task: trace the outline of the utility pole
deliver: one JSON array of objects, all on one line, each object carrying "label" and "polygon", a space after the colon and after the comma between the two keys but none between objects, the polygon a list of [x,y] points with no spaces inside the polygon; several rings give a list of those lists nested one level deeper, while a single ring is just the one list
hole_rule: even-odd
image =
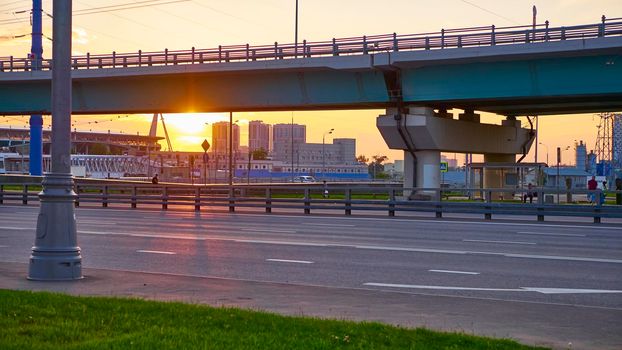
[{"label": "utility pole", "polygon": [[[43,151],[42,144],[42,135],[43,119],[41,114],[32,114],[29,121],[30,127],[30,132],[29,167],[31,175],[42,176],[42,155]],[[31,61],[32,70],[35,71],[41,70],[43,49],[42,46],[42,0],[33,0],[32,5],[32,18],[31,51],[29,57]]]},{"label": "utility pole", "polygon": [[46,173],[42,183],[43,189],[40,195],[40,210],[37,223],[35,244],[32,249],[30,260],[28,278],[32,280],[47,280],[52,281],[82,279],[81,250],[77,244],[76,225],[74,207],[76,195],[73,190],[74,182],[71,173],[70,153],[71,143],[71,94],[72,90],[71,73],[72,17],[72,0],[53,0],[53,53],[52,86],[52,126],[51,173]]}]

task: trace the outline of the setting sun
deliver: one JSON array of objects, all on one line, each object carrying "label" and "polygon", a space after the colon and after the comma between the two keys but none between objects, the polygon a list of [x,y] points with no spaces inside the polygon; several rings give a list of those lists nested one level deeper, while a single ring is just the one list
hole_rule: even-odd
[{"label": "setting sun", "polygon": [[164,114],[164,120],[171,133],[187,135],[206,135],[210,129],[209,124],[220,121],[226,120],[227,116],[220,114],[192,113],[187,113],[183,114]]}]

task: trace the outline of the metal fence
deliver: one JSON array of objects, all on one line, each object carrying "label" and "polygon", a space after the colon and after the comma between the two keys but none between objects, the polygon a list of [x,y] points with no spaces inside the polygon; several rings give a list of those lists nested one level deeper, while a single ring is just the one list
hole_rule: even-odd
[{"label": "metal fence", "polygon": [[[322,184],[295,185],[291,184],[239,185],[188,185],[178,184],[116,183],[108,184],[102,182],[80,183],[75,184],[76,206],[87,205],[127,207],[132,208],[145,207],[167,209],[171,206],[179,206],[197,210],[218,208],[234,212],[239,208],[255,208],[269,213],[280,210],[291,212],[293,210],[308,214],[314,211],[340,212],[351,216],[353,211],[366,212],[386,212],[388,216],[409,212],[429,212],[440,218],[446,213],[478,214],[489,220],[495,215],[524,215],[533,216],[542,222],[545,216],[559,216],[592,217],[595,223],[600,223],[602,218],[622,218],[622,205],[615,205],[615,199],[602,203],[603,191],[573,190],[560,191],[540,188],[532,190],[534,203],[525,202],[527,190],[489,189],[406,189],[427,193],[431,200],[409,200],[403,197],[405,188],[395,184],[331,184],[326,187]],[[3,182],[0,186],[0,203],[21,203],[25,205],[32,201],[37,201],[41,186],[39,182],[13,183]],[[609,195],[622,195],[622,191],[610,191]],[[587,201],[594,197],[593,204]]]},{"label": "metal fence", "polygon": [[[270,45],[252,46],[248,44],[227,46],[220,46],[214,49],[166,50],[159,52],[144,52],[140,50],[136,53],[88,54],[81,56],[73,56],[72,61],[72,69],[91,69],[114,68],[233,62],[245,62],[261,60],[277,60],[294,58],[351,55],[362,55],[391,52],[504,45],[583,39],[622,35],[622,18],[607,19],[604,15],[600,23],[554,28],[549,27],[549,22],[534,27],[530,25],[507,27],[488,26],[442,30],[439,32],[403,35],[391,34],[333,39],[328,41],[310,42],[304,40],[298,44],[280,44],[276,42]],[[15,58],[11,56],[0,58],[0,72],[52,70],[52,59]]]}]

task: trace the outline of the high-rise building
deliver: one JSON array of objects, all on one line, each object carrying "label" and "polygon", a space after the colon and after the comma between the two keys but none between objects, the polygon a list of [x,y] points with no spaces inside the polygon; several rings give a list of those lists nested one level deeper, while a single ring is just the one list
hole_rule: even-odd
[{"label": "high-rise building", "polygon": [[261,148],[268,152],[272,150],[271,144],[272,132],[272,127],[270,124],[266,124],[261,121],[250,121],[249,124],[249,138],[248,143],[250,152],[257,150]]},{"label": "high-rise building", "polygon": [[300,154],[299,149],[302,145],[306,143],[306,125],[292,124],[275,124],[273,127],[273,158],[279,160],[292,162],[298,159]]},{"label": "high-rise building", "polygon": [[[220,154],[225,155],[229,150],[228,146],[229,132],[229,122],[222,121],[224,122],[217,122],[212,125],[212,152],[216,154]],[[233,124],[233,146],[233,152],[238,152],[239,147],[240,143],[240,129],[237,124]]]}]

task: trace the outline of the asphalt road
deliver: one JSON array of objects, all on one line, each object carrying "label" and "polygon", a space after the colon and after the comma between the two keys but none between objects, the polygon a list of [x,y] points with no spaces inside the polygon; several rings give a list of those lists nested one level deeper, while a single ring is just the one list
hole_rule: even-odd
[{"label": "asphalt road", "polygon": [[[480,299],[507,300],[594,307],[622,310],[622,226],[567,223],[486,222],[482,221],[399,218],[207,213],[182,211],[120,210],[78,208],[76,214],[84,267],[118,270],[162,273],[345,288],[393,290],[405,293],[469,297]],[[34,237],[38,207],[0,206],[0,261],[27,263]]]}]

